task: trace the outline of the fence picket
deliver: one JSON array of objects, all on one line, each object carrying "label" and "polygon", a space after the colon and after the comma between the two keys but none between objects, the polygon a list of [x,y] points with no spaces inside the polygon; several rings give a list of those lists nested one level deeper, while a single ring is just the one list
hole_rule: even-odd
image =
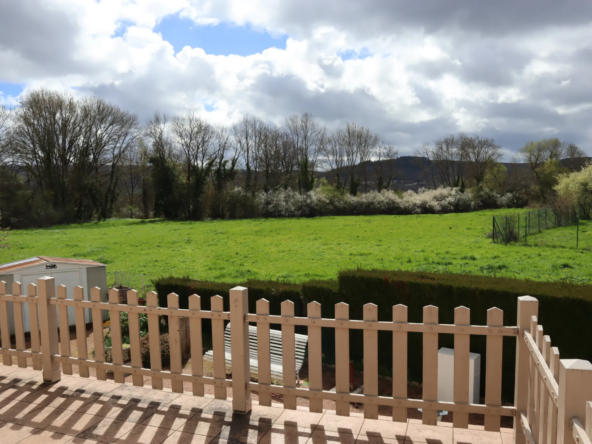
[{"label": "fence picket", "polygon": [[[378,396],[378,330],[364,329],[363,334],[364,378],[364,395]],[[376,304],[369,303],[364,305],[363,310],[363,315],[364,321],[368,321],[368,325],[372,326],[372,323],[378,321],[378,308]],[[368,419],[378,419],[378,404],[364,404],[364,417]]]},{"label": "fence picket", "polygon": [[[336,380],[336,393],[345,393],[349,394],[349,362],[350,358],[349,347],[349,328],[336,328],[335,332],[336,350],[335,348],[336,360],[335,364]],[[349,305],[345,303],[339,303],[335,305],[335,319],[340,320],[349,320]],[[342,416],[350,416],[350,407],[348,401],[336,401],[336,414]]]},{"label": "fence picket", "polygon": [[[392,391],[393,397],[406,399],[408,395],[407,390],[407,370],[408,348],[408,333],[404,331],[399,332],[395,330],[392,335],[393,337],[393,374],[392,383],[393,381]],[[404,305],[398,304],[392,308],[393,323],[407,323],[408,319],[408,308]],[[392,412],[392,420],[398,422],[407,422],[407,409],[404,407],[393,407]]]},{"label": "fence picket", "polygon": [[[547,431],[547,425],[544,419],[547,411],[547,402],[549,398],[550,394],[549,390],[547,388],[546,384],[543,383],[541,386],[541,392],[539,400],[539,409],[538,407],[539,416],[541,419],[539,423],[539,444],[545,444],[548,442]],[[543,341],[542,348],[542,352],[545,363],[549,364],[550,360],[551,343],[550,336],[544,336]]]},{"label": "fence picket", "polygon": [[[23,322],[23,302],[15,302],[13,304],[13,308],[15,331],[16,350],[23,351],[25,350],[24,324]],[[22,296],[22,288],[20,282],[14,282],[12,286],[12,292],[14,296]],[[17,365],[21,368],[27,368],[27,361],[26,357],[17,357]]]},{"label": "fence picket", "polygon": [[[438,371],[438,333],[423,333],[423,377],[422,396],[425,401],[437,401],[438,391],[437,385]],[[426,324],[438,324],[438,308],[430,305],[423,308],[423,322]],[[422,419],[422,423],[426,425],[437,425],[437,410],[433,409],[423,408]]]},{"label": "fence picket", "polygon": [[59,354],[59,341],[58,336],[57,313],[55,306],[52,302],[55,302],[55,277],[47,277],[37,278],[38,288],[39,311],[41,336],[42,369],[44,382],[53,383],[61,380],[61,371],[60,362],[53,358]]},{"label": "fence picket", "polygon": [[[130,343],[131,365],[136,368],[141,368],[142,366],[140,343],[141,339],[139,317],[139,313],[130,311],[128,314],[129,332],[130,338]],[[136,290],[129,290],[127,293],[127,304],[130,306],[138,306],[138,294]],[[132,375],[132,381],[134,386],[143,387],[144,383],[143,375]]]},{"label": "fence picket", "polygon": [[[543,426],[544,418],[542,411],[540,409],[541,398],[545,396],[544,387],[545,386],[540,369],[536,368],[535,392],[534,407],[535,415],[537,419],[537,423],[532,425],[533,431],[533,435],[539,444],[542,443],[539,433]],[[533,339],[534,337],[539,350],[542,354],[544,338],[543,326],[537,325],[536,329],[533,329]]]},{"label": "fence picket", "polygon": [[[271,368],[270,345],[270,324],[268,323],[259,322],[257,325],[257,345],[258,367],[258,381],[262,384],[271,384]],[[269,302],[265,299],[261,299],[256,302],[256,312],[260,315],[269,315]],[[260,405],[271,406],[271,393],[259,391],[259,401]]]},{"label": "fence picket", "polygon": [[[199,377],[203,376],[203,350],[202,327],[202,320],[199,318],[190,318],[190,325],[191,353],[191,359],[192,375],[199,376]],[[189,297],[189,310],[197,311],[201,310],[201,297],[195,294]],[[204,384],[193,382],[192,387],[194,396],[204,396]]]},{"label": "fence picket", "polygon": [[[557,436],[557,429],[558,409],[550,394],[547,405],[547,427],[546,436],[548,437],[547,441],[551,444],[555,444]],[[558,381],[559,377],[559,367],[560,357],[558,347],[550,347],[549,366],[555,380]]]},{"label": "fence picket", "polygon": [[[182,372],[182,359],[180,337],[180,317],[174,316],[168,316],[169,328],[169,335],[170,361],[171,372],[181,374]],[[179,299],[178,295],[174,293],[170,293],[167,297],[167,304],[169,308],[179,309]],[[183,381],[172,379],[172,391],[176,393],[183,393]]]},{"label": "fence picket", "polygon": [[[0,299],[0,332],[2,348],[7,349],[13,348],[11,346],[11,341],[9,325],[8,308],[7,301]],[[12,356],[6,353],[3,353],[3,362],[4,366],[12,366]],[[4,281],[0,281],[0,295],[6,295],[6,284]]]},{"label": "fence picket", "polygon": [[[162,370],[161,350],[160,343],[160,334],[159,315],[150,313],[148,315],[148,331],[149,339],[150,361],[150,368],[153,370],[158,371]],[[158,307],[158,294],[152,291],[147,293],[147,307]],[[151,379],[152,389],[163,390],[163,379],[159,377],[153,376]]]},{"label": "fence picket", "polygon": [[[529,372],[528,395],[528,402],[527,419],[532,429],[533,437],[537,440],[535,433],[538,433],[535,403],[537,393],[536,393],[538,377],[537,373],[536,364],[530,353],[529,354]],[[536,334],[538,323],[536,316],[532,316],[530,322],[530,332],[535,342],[537,336]]]},{"label": "fence picket", "polygon": [[[224,333],[224,320],[212,318],[212,341],[213,351],[214,373],[215,379],[224,380],[226,377],[225,354]],[[224,311],[223,306],[223,298],[220,296],[213,296],[211,299],[211,311],[214,313],[220,313]],[[227,392],[226,387],[214,385],[214,394],[216,399],[227,399]]]},{"label": "fence picket", "polygon": [[[70,335],[68,313],[68,306],[64,305],[59,305],[58,308],[59,326],[60,352],[61,356],[71,356],[70,343]],[[59,285],[57,288],[57,298],[63,300],[67,298],[67,288],[63,285]],[[72,365],[69,363],[62,363],[62,372],[67,375],[72,375]]]},{"label": "fence picket", "polygon": [[[294,325],[290,325],[282,324],[282,355],[283,377],[283,386],[285,387],[294,388],[296,380],[295,363],[295,329]],[[281,313],[282,317],[294,317],[294,302],[287,300],[281,303]],[[296,396],[290,395],[284,395],[284,408],[293,410],[296,409]]]},{"label": "fence picket", "polygon": [[538,300],[530,296],[523,296],[518,297],[517,312],[517,326],[520,332],[516,338],[516,355],[514,404],[518,414],[514,419],[513,435],[515,444],[526,444],[527,437],[521,425],[522,412],[528,412],[530,389],[529,380],[531,356],[527,345],[525,341],[525,333],[530,327],[531,316],[538,314]]},{"label": "fence picket", "polygon": [[[322,370],[322,328],[315,326],[308,326],[308,333],[309,338],[308,355],[309,390],[321,391],[323,387],[322,380],[323,375]],[[321,319],[321,304],[315,301],[308,303],[307,310],[307,317],[314,319]],[[323,413],[323,399],[311,398],[309,400],[310,412]]]},{"label": "fence picket", "polygon": [[[454,334],[454,375],[453,396],[454,402],[469,403],[469,387],[470,353],[470,334]],[[454,323],[457,325],[470,325],[470,311],[467,307],[461,306],[454,309]],[[456,428],[468,428],[468,413],[464,412],[455,412],[453,415],[453,426]]]},{"label": "fence picket", "polygon": [[[123,365],[123,350],[121,328],[121,320],[119,311],[111,310],[109,311],[110,323],[109,322],[112,343],[111,346],[111,357],[113,364]],[[119,304],[119,293],[117,289],[113,288],[108,291],[108,299],[111,304]],[[120,370],[114,369],[114,379],[116,383],[121,383],[125,382],[125,374]]]},{"label": "fence picket", "polygon": [[[38,311],[38,302],[28,302],[29,314],[29,323],[31,347],[32,352],[40,352],[41,349]],[[27,286],[27,293],[28,297],[35,297],[37,300],[37,286],[32,283]],[[42,362],[40,357],[33,357],[33,370],[42,370]]]},{"label": "fence picket", "polygon": [[[95,362],[105,362],[104,340],[103,333],[103,329],[102,310],[93,308],[92,311],[93,335],[95,358]],[[96,302],[101,302],[101,291],[99,287],[93,287],[91,290],[91,301]],[[106,369],[96,368],[97,380],[106,380]]]},{"label": "fence picket", "polygon": [[[84,359],[88,359],[87,343],[86,336],[86,325],[83,307],[75,307],[76,338],[77,341],[78,357]],[[73,288],[73,296],[75,301],[80,301],[84,300],[84,290],[80,285]],[[80,376],[87,378],[89,377],[89,366],[79,365],[78,371]]]},{"label": "fence picket", "polygon": [[[486,373],[485,402],[488,405],[501,406],[502,376],[503,336],[488,336],[486,346]],[[494,327],[503,326],[503,311],[497,308],[492,308],[487,311],[487,325]],[[484,420],[484,427],[486,431],[500,431],[500,415],[486,414]]]}]

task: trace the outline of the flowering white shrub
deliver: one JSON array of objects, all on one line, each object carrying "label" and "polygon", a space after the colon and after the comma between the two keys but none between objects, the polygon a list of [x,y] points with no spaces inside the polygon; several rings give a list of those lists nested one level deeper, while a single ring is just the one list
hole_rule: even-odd
[{"label": "flowering white shrub", "polygon": [[409,191],[399,194],[393,191],[384,190],[380,192],[373,191],[355,196],[324,192],[323,190],[314,190],[308,193],[301,194],[293,190],[280,190],[267,193],[261,192],[257,194],[256,199],[262,215],[269,217],[304,217],[328,215],[363,215],[386,214],[416,214],[462,212],[470,211],[476,209],[471,196],[456,189],[449,189],[441,188],[434,190],[427,190],[423,189],[417,192]]},{"label": "flowering white shrub", "polygon": [[486,198],[486,203],[468,192],[462,192],[457,188],[421,189],[417,191],[396,192],[388,190],[380,192],[372,191],[354,196],[343,194],[330,187],[322,187],[303,194],[291,189],[283,189],[267,192],[259,191],[254,196],[238,188],[230,191],[228,195],[226,217],[231,218],[260,217],[308,217],[332,215],[373,215],[436,214],[473,211],[482,208],[513,206],[514,196],[510,194],[500,196],[494,193],[489,193]]}]

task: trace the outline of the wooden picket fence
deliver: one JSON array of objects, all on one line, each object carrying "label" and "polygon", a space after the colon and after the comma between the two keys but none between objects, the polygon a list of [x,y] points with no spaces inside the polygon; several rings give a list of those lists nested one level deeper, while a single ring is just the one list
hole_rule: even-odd
[{"label": "wooden picket fence", "polygon": [[[95,368],[97,380],[105,380],[107,371],[113,371],[115,382],[124,382],[124,374],[131,374],[134,386],[144,386],[144,376],[150,376],[152,389],[163,389],[163,379],[170,379],[173,392],[183,393],[183,382],[191,382],[193,395],[204,396],[204,384],[213,385],[215,398],[226,399],[228,386],[232,388],[234,412],[247,414],[251,409],[251,391],[258,392],[260,405],[271,405],[271,394],[282,394],[285,409],[296,409],[296,397],[308,398],[311,412],[322,412],[324,399],[335,401],[337,415],[349,416],[351,403],[363,404],[365,418],[378,418],[378,405],[392,406],[392,421],[406,422],[408,408],[422,408],[424,424],[437,425],[437,410],[453,411],[453,427],[468,428],[469,413],[484,414],[485,430],[500,431],[500,416],[514,416],[514,439],[517,444],[590,443],[592,421],[592,370],[592,363],[579,360],[559,360],[559,353],[537,323],[538,301],[528,295],[518,298],[518,326],[503,326],[503,311],[496,308],[488,309],[486,326],[470,325],[470,310],[464,306],[455,309],[455,324],[438,324],[438,307],[424,306],[422,323],[408,323],[407,306],[397,305],[392,308],[392,322],[379,322],[376,304],[365,304],[362,321],[349,319],[349,306],[343,303],[335,305],[335,319],[321,318],[321,304],[314,302],[307,305],[307,317],[294,317],[294,302],[286,301],[281,304],[281,315],[270,315],[268,300],[257,300],[256,313],[248,314],[248,290],[239,286],[230,290],[230,311],[224,312],[222,296],[211,297],[211,311],[201,310],[201,298],[196,295],[189,297],[189,310],[179,309],[178,295],[168,294],[168,308],[159,307],[156,292],[148,293],[146,306],[138,306],[137,291],[129,290],[127,304],[120,304],[117,290],[109,290],[109,302],[100,302],[100,288],[90,289],[91,301],[85,301],[83,287],[73,288],[74,300],[67,299],[65,286],[55,287],[54,278],[45,277],[30,285],[23,296],[20,283],[13,284],[12,294],[7,294],[6,284],[0,281],[0,316],[1,352],[4,365],[12,365],[13,355],[19,367],[27,368],[27,358],[31,359],[34,370],[42,370],[44,381],[55,382],[78,366],[80,377],[89,377],[89,367]],[[437,401],[438,361],[438,334],[454,334],[454,402]],[[470,335],[486,335],[485,404],[469,403]],[[407,337],[410,332],[423,333],[423,399],[407,399]],[[503,336],[516,337],[515,406],[501,406]],[[378,331],[393,332],[392,396],[378,396]],[[363,331],[364,363],[364,393],[349,393],[349,332],[353,329]],[[322,390],[321,328],[335,328],[336,374],[336,392]],[[308,329],[308,354],[309,388],[296,387],[294,337],[296,325]],[[281,324],[282,340],[283,385],[274,385],[270,376],[270,324]],[[203,364],[202,319],[211,319],[214,377],[204,376]],[[191,374],[183,374],[179,326],[180,318],[189,318],[191,341]],[[159,330],[159,316],[169,316],[170,370],[162,370]],[[249,339],[248,327],[251,322],[257,325],[258,359],[258,382],[250,382]],[[140,351],[139,314],[147,314],[150,346],[150,368],[143,368]],[[128,312],[132,365],[123,365],[120,312]],[[102,310],[110,312],[113,363],[105,362]],[[226,379],[224,329],[226,320],[231,322],[232,379]],[[92,310],[94,359],[88,358],[84,309]],[[80,357],[71,357],[68,307],[75,311],[77,344]],[[26,350],[23,322],[23,308],[29,309],[31,348]],[[12,303],[15,328],[15,349],[11,342],[7,303]]]}]

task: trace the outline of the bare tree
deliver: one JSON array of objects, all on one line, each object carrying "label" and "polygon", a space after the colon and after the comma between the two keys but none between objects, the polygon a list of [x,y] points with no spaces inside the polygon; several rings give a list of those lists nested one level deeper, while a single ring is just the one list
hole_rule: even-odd
[{"label": "bare tree", "polygon": [[126,212],[128,213],[128,217],[134,218],[134,208],[137,207],[137,194],[141,191],[143,178],[142,176],[141,163],[141,147],[139,143],[126,152],[122,166],[123,170],[122,177],[123,175],[122,182],[125,192]]},{"label": "bare tree", "polygon": [[28,93],[21,101],[21,106],[15,111],[11,155],[52,203],[53,207],[63,215],[64,221],[77,220],[88,220],[95,211],[100,219],[111,217],[117,197],[119,175],[118,168],[127,150],[136,143],[137,131],[137,117],[96,97],[78,100],[67,94],[53,91],[38,90]]},{"label": "bare tree", "polygon": [[417,154],[427,158],[429,161],[429,166],[432,170],[426,175],[431,178],[435,187],[441,185],[451,187],[457,187],[466,179],[465,170],[467,159],[467,146],[464,135],[456,136],[452,135],[436,140],[433,146],[426,144],[416,152]]},{"label": "bare tree", "polygon": [[373,159],[372,166],[374,173],[376,185],[376,189],[379,193],[384,189],[389,189],[395,176],[395,161],[398,157],[398,151],[394,146],[381,143],[373,149]]},{"label": "bare tree", "polygon": [[171,120],[171,131],[175,138],[175,141],[182,154],[185,165],[187,183],[191,182],[191,176],[195,166],[203,169],[216,155],[213,143],[216,136],[216,132],[214,127],[206,121],[193,113],[188,113],[181,116],[174,116]]},{"label": "bare tree", "polygon": [[347,163],[346,141],[347,139],[346,131],[342,128],[338,128],[329,136],[321,154],[324,165],[332,172],[334,184],[340,189],[344,189],[347,185],[348,175],[344,173]]},{"label": "bare tree", "polygon": [[[346,165],[350,178],[350,194],[355,195],[362,180],[364,181],[365,190],[368,189],[366,164],[371,158],[372,150],[378,146],[380,142],[380,137],[376,134],[372,133],[368,127],[361,126],[354,123],[347,123],[343,137],[345,145]],[[356,166],[358,167],[356,173]]]},{"label": "bare tree", "polygon": [[242,160],[245,171],[245,189],[253,194],[257,188],[257,182],[258,162],[259,158],[258,153],[262,145],[265,128],[265,123],[260,119],[254,116],[246,115],[233,127],[232,131],[239,155]]},{"label": "bare tree", "polygon": [[314,185],[314,173],[320,153],[322,152],[327,141],[327,133],[326,128],[319,124],[317,120],[309,113],[304,113],[300,115],[293,115],[287,118],[285,124],[287,134],[296,151],[297,159],[298,176],[299,187],[301,191],[310,191]]},{"label": "bare tree", "polygon": [[0,105],[0,165],[4,164],[8,157],[9,132],[10,128],[10,111],[4,105]]},{"label": "bare tree", "polygon": [[434,160],[434,150],[432,146],[428,143],[424,143],[423,145],[415,150],[415,155],[418,159],[416,161],[420,168],[421,168],[424,179],[428,185],[435,189],[439,186],[439,182]]},{"label": "bare tree", "polygon": [[579,170],[585,166],[589,159],[585,152],[576,145],[572,143],[568,143],[564,151],[564,157],[566,165],[571,172]]},{"label": "bare tree", "polygon": [[168,115],[155,112],[152,118],[147,121],[143,132],[145,139],[149,142],[151,150],[151,155],[159,157],[163,159],[172,159],[174,155],[173,152],[173,142],[168,129]]},{"label": "bare tree", "polygon": [[[94,169],[96,175],[95,184],[98,184],[98,188],[95,192],[95,201],[98,205],[99,219],[103,220],[112,217],[118,192],[119,168],[125,157],[127,152],[135,146],[139,134],[138,129],[138,119],[136,115],[124,111],[100,98],[92,97],[81,101],[81,109],[85,129],[82,144],[81,156],[89,168],[88,172]],[[80,163],[74,168],[79,173],[85,170],[79,167]]]},{"label": "bare tree", "polygon": [[502,156],[501,148],[495,144],[493,139],[476,136],[470,137],[462,134],[458,136],[462,152],[466,158],[467,166],[467,175],[474,183],[478,187],[482,184],[488,172],[495,166]]},{"label": "bare tree", "polygon": [[178,218],[183,215],[183,207],[184,201],[180,195],[186,192],[179,180],[179,175],[177,169],[178,160],[174,149],[174,145],[169,126],[169,120],[166,114],[155,112],[152,118],[147,121],[144,130],[144,136],[150,147],[149,151],[150,177],[154,193],[154,217]]},{"label": "bare tree", "polygon": [[260,167],[264,176],[264,190],[268,191],[280,188],[286,188],[292,184],[297,163],[298,154],[291,138],[281,128],[271,125],[266,127],[261,148],[258,154]]}]

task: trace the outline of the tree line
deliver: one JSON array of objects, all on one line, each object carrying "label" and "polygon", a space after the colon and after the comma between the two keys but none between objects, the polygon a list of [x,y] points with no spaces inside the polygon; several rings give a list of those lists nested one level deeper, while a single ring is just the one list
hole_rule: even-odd
[{"label": "tree line", "polygon": [[[223,210],[230,189],[241,187],[246,195],[290,188],[305,194],[315,188],[319,169],[330,168],[337,172],[331,179],[337,189],[354,194],[360,189],[384,189],[391,186],[394,175],[392,167],[381,166],[369,171],[365,164],[373,158],[396,159],[398,152],[366,127],[352,123],[331,133],[309,113],[287,117],[283,125],[270,124],[257,117],[248,115],[232,126],[214,125],[192,112],[171,116],[157,112],[143,124],[136,115],[97,97],[76,98],[66,93],[41,89],[24,94],[15,110],[0,106],[0,213],[4,224],[15,227],[38,226],[122,217],[158,217],[197,220],[207,216],[212,218],[227,217]],[[238,206],[249,206],[249,202],[237,202]]]},{"label": "tree line", "polygon": [[504,153],[493,139],[477,136],[469,136],[463,133],[438,139],[432,144],[427,144],[416,150],[416,154],[428,162],[421,162],[424,178],[427,184],[432,187],[444,186],[449,187],[471,188],[474,195],[490,193],[504,194],[511,193],[525,205],[530,202],[548,205],[552,205],[556,194],[555,188],[561,175],[567,173],[581,170],[589,161],[586,153],[575,144],[561,141],[557,138],[552,138],[529,142],[524,145],[506,166],[500,162]]},{"label": "tree line", "polygon": [[[391,190],[395,187],[397,150],[367,127],[354,123],[330,131],[309,113],[289,116],[280,126],[248,114],[232,126],[214,125],[192,112],[171,116],[157,112],[144,123],[136,115],[97,97],[76,98],[66,93],[41,89],[26,92],[15,109],[0,108],[0,217],[4,226],[21,227],[44,226],[121,217],[188,219],[250,217],[255,195],[282,190],[295,190],[304,195],[318,187],[321,171],[336,193],[355,195],[361,192]],[[575,168],[584,154],[575,146],[552,139],[528,143],[519,153],[532,172],[518,181],[501,163],[502,149],[491,139],[461,134],[438,139],[433,145],[425,145],[417,152],[427,185],[434,188],[441,186],[490,190],[502,193],[528,189],[531,196],[547,200],[556,182],[555,177],[567,167]]]}]

